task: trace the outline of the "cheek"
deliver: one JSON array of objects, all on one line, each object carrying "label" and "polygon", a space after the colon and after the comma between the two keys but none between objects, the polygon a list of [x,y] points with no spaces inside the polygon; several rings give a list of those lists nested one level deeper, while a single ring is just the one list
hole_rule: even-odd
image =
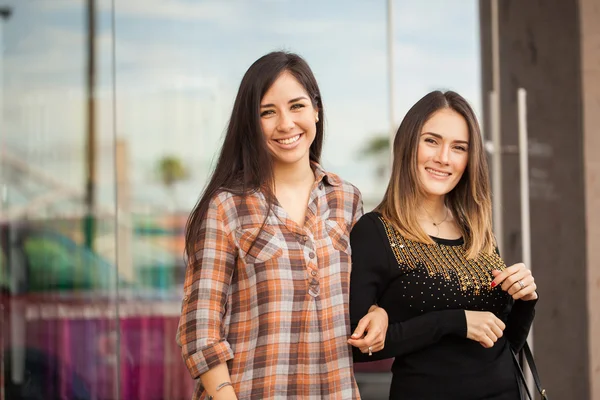
[{"label": "cheek", "polygon": [[420,145],[417,152],[417,160],[418,164],[422,164],[426,163],[430,158],[431,160],[431,156],[430,152],[432,152],[424,146]]},{"label": "cheek", "polygon": [[460,173],[461,177],[465,171],[468,164],[468,156],[463,156],[465,157],[462,157],[456,162],[455,167],[456,171]]},{"label": "cheek", "polygon": [[272,131],[272,122],[269,120],[262,119],[260,120],[260,124],[262,131],[263,135],[265,138],[266,139],[268,138],[270,134],[268,133]]}]

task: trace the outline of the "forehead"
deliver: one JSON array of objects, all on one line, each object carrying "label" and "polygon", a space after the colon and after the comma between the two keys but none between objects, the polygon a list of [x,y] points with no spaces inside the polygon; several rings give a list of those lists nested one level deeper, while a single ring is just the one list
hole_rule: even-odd
[{"label": "forehead", "polygon": [[468,125],[464,117],[455,111],[449,108],[445,108],[435,112],[424,124],[421,133],[434,133],[442,136],[450,140],[461,140],[468,141],[469,137],[469,130]]},{"label": "forehead", "polygon": [[270,103],[278,100],[287,102],[290,99],[298,98],[302,96],[309,97],[305,88],[289,71],[285,71],[280,74],[267,91],[263,97],[262,102]]}]

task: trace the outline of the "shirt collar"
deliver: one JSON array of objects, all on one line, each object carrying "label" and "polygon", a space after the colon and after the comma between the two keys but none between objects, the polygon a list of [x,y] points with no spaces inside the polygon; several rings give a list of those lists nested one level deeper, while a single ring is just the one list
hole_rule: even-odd
[{"label": "shirt collar", "polygon": [[313,170],[314,168],[315,177],[317,184],[318,184],[324,181],[330,185],[335,186],[340,186],[342,183],[341,179],[335,174],[325,171],[317,162],[312,162]]}]

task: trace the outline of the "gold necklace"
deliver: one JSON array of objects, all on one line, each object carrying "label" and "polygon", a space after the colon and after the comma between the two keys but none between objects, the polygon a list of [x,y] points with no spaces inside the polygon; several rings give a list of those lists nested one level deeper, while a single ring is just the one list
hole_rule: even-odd
[{"label": "gold necklace", "polygon": [[447,207],[446,206],[446,211],[444,219],[438,223],[435,222],[433,218],[429,213],[426,208],[423,208],[428,216],[429,216],[431,221],[430,221],[437,230],[436,234],[434,236],[438,237],[440,231],[439,226],[440,225],[446,221],[449,214],[449,211]]}]

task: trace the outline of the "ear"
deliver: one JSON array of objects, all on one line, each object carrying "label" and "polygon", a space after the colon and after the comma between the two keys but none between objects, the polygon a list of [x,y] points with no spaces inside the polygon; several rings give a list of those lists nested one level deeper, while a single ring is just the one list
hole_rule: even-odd
[{"label": "ear", "polygon": [[315,122],[318,122],[319,120],[319,118],[318,111],[319,113],[318,108],[315,112]]}]

